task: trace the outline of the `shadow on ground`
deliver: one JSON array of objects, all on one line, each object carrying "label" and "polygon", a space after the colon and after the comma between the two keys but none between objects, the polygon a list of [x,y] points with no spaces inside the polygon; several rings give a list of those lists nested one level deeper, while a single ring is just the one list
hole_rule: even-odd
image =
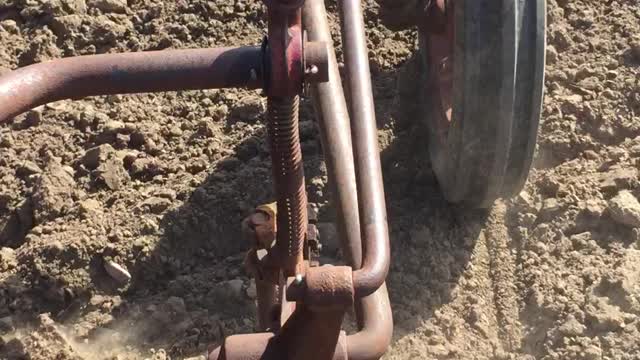
[{"label": "shadow on ground", "polygon": [[[208,176],[181,199],[180,206],[165,213],[159,221],[159,240],[148,253],[133,249],[139,254],[129,268],[134,280],[123,294],[104,271],[100,256],[89,265],[92,282],[98,292],[121,300],[100,303],[90,294],[79,294],[70,302],[53,303],[39,310],[52,312],[56,321],[74,323],[73,319],[101,314],[104,306],[111,306],[113,317],[102,321],[100,326],[89,329],[93,347],[108,349],[125,344],[144,349],[152,347],[167,349],[174,356],[200,354],[209,345],[230,334],[251,332],[255,329],[254,311],[250,278],[243,268],[244,252],[247,248],[240,235],[240,222],[256,205],[273,201],[270,161],[264,129],[239,143],[231,154],[207,170]],[[487,218],[484,212],[465,212],[450,205],[442,198],[428,160],[425,130],[417,115],[415,92],[396,84],[399,78],[411,79],[411,61],[400,70],[380,71],[373,63],[374,85],[378,121],[384,147],[382,158],[391,235],[392,263],[388,281],[395,323],[395,337],[399,338],[419,327],[452,298],[452,292],[469,261],[476,240]],[[328,205],[329,194],[321,158],[322,151],[317,130],[313,125],[310,100],[302,104],[301,135],[309,200],[321,207],[320,222],[333,221],[333,212]]]}]

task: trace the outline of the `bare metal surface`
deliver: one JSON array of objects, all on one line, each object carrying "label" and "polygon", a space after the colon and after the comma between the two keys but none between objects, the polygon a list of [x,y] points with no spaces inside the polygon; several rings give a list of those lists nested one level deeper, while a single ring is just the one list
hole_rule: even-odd
[{"label": "bare metal surface", "polygon": [[352,271],[351,267],[343,266],[323,266],[321,267],[314,267],[307,269],[306,275],[301,283],[297,283],[294,281],[288,281],[287,288],[287,300],[292,301],[301,301],[307,306],[311,307],[314,311],[345,310],[351,307],[354,302]]},{"label": "bare metal surface", "polygon": [[339,0],[344,54],[347,73],[346,81],[350,90],[350,111],[357,178],[360,214],[364,251],[362,268],[353,273],[356,297],[363,297],[374,293],[384,282],[388,272],[390,256],[387,217],[378,144],[376,123],[363,16],[360,1],[356,0]]},{"label": "bare metal surface", "polygon": [[262,87],[262,55],[259,47],[204,49],[159,51],[72,57],[28,66],[11,72],[0,78],[0,123],[34,107],[50,102],[66,99],[100,95],[237,87],[258,88]]},{"label": "bare metal surface", "polygon": [[393,323],[392,314],[386,284],[384,284],[374,293],[364,298],[359,299],[363,310],[362,327],[358,333],[347,336],[348,356],[348,360],[376,360],[382,357],[387,350],[391,343],[393,328]]},{"label": "bare metal surface", "polygon": [[343,252],[348,264],[355,269],[359,269],[362,261],[362,250],[354,160],[351,136],[351,127],[339,71],[323,0],[306,0],[303,10],[303,21],[310,41],[321,41],[329,44],[328,61],[328,74],[329,82],[325,83],[311,84],[311,90],[321,135],[325,160],[334,197],[335,207],[337,211],[337,223]]},{"label": "bare metal surface", "polygon": [[268,97],[268,115],[267,125],[271,148],[272,167],[278,212],[277,221],[277,246],[280,264],[286,276],[294,276],[300,272],[303,259],[303,249],[307,227],[307,205],[301,147],[300,146],[298,126],[299,96],[281,98],[277,97]]}]

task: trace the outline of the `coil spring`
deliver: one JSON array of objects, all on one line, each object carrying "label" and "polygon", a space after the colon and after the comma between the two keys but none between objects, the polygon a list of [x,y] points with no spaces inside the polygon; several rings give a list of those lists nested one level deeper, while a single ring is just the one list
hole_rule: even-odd
[{"label": "coil spring", "polygon": [[274,186],[277,198],[277,241],[276,246],[281,258],[282,266],[287,276],[297,275],[297,267],[302,264],[303,256],[303,249],[307,227],[307,200],[305,188],[304,173],[299,135],[299,96],[293,97],[269,97],[267,106],[268,122],[268,131],[271,148],[271,155],[274,178]]}]

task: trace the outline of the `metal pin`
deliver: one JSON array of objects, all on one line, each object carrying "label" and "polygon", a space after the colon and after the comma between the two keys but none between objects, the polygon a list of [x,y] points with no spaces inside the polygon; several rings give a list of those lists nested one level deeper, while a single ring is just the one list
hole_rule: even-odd
[{"label": "metal pin", "polygon": [[303,276],[301,274],[297,274],[295,277],[295,284],[298,285],[302,284],[303,280]]},{"label": "metal pin", "polygon": [[318,67],[316,65],[312,65],[306,70],[307,74],[312,74],[314,75],[318,73],[319,71]]}]

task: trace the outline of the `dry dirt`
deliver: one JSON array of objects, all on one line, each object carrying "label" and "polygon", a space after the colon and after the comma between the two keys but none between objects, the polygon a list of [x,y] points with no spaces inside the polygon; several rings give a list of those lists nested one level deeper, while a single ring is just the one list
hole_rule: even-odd
[{"label": "dry dirt", "polygon": [[[365,4],[392,235],[393,264],[388,280],[395,322],[394,342],[385,359],[640,359],[640,181],[640,6],[637,1],[549,0],[547,91],[536,163],[525,190],[516,199],[498,202],[490,211],[471,211],[450,206],[441,197],[427,159],[424,130],[411,113],[415,32],[391,33],[376,20],[377,6],[370,0]],[[239,223],[254,205],[271,201],[270,165],[263,121],[265,103],[257,91],[209,91],[103,97],[54,103],[27,113],[0,127],[0,359],[179,359],[204,353],[208,344],[218,342],[224,335],[253,331],[255,287],[241,265],[245,246],[239,237]],[[0,0],[0,72],[53,58],[98,53],[259,43],[264,33],[264,9],[259,1],[41,0]],[[336,248],[331,237],[331,212],[319,141],[309,101],[304,100],[301,131],[310,199],[320,210],[329,256]],[[104,270],[109,261],[127,268],[131,281],[117,282],[117,269]]]}]

